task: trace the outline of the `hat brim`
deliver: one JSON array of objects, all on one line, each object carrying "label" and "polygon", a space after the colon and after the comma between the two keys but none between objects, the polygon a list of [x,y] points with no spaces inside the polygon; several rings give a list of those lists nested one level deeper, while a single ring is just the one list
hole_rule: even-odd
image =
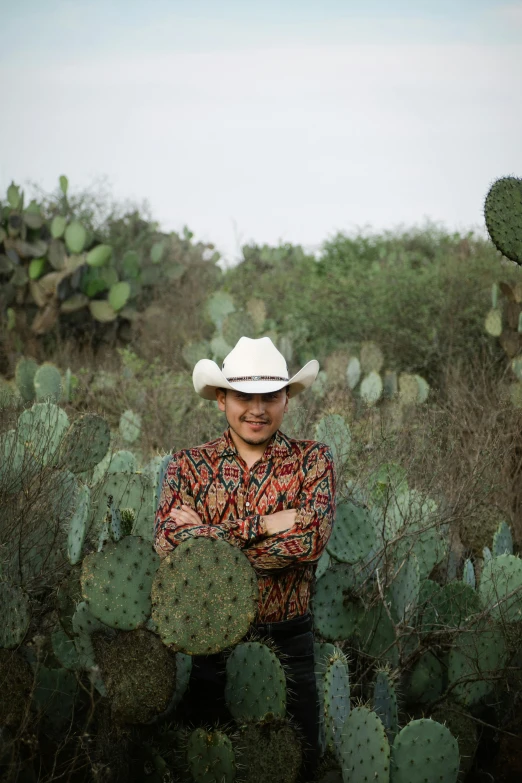
[{"label": "hat brim", "polygon": [[196,392],[205,399],[216,400],[215,389],[220,388],[234,390],[250,394],[266,394],[287,387],[289,397],[293,397],[308,388],[315,380],[319,371],[319,364],[317,360],[311,360],[297,373],[291,378],[286,381],[247,381],[230,383],[226,378],[219,367],[214,361],[207,359],[202,359],[195,365],[193,373],[193,383]]}]

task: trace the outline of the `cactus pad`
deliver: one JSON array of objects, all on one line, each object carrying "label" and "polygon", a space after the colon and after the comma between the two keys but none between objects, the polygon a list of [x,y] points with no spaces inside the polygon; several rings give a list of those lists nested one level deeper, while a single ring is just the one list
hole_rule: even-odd
[{"label": "cactus pad", "polygon": [[324,714],[324,677],[327,665],[334,655],[338,654],[342,655],[342,651],[333,644],[326,642],[314,642],[314,670],[317,688],[319,704],[319,746],[323,754],[326,748],[326,740]]},{"label": "cactus pad", "polygon": [[159,558],[150,545],[137,536],[126,536],[118,542],[109,542],[102,551],[88,555],[83,560],[81,580],[83,597],[88,603],[90,611],[99,620],[109,626],[123,630],[132,630],[145,623],[150,613],[150,593],[154,576],[159,564]]},{"label": "cactus pad", "polygon": [[492,624],[485,621],[478,621],[473,625],[464,629],[456,638],[448,657],[448,679],[453,688],[454,698],[464,705],[476,704],[493,690],[507,660],[506,644],[500,627],[496,627]]},{"label": "cactus pad", "polygon": [[397,698],[394,685],[388,669],[384,669],[377,672],[373,692],[373,707],[375,712],[381,720],[385,729],[389,741],[393,741],[398,729],[398,721]]},{"label": "cactus pad", "polygon": [[343,726],[350,713],[350,686],[348,666],[345,655],[337,651],[328,661],[324,675],[323,689],[324,720],[326,748],[332,751],[338,760],[342,762],[341,749],[341,743]]},{"label": "cactus pad", "polygon": [[60,458],[64,466],[74,474],[93,469],[103,458],[107,453],[110,443],[110,430],[107,421],[101,416],[94,414],[85,414],[74,421],[65,435],[61,445]]},{"label": "cactus pad", "polygon": [[226,665],[226,675],[225,698],[229,711],[237,722],[256,722],[275,717],[284,719],[286,712],[286,680],[283,668],[275,653],[265,644],[258,642],[246,642],[236,646],[228,657]]},{"label": "cactus pad", "polygon": [[495,557],[505,554],[513,555],[513,541],[511,531],[509,526],[505,521],[501,521],[494,535],[492,546],[492,555]]},{"label": "cactus pad", "polygon": [[351,442],[351,433],[348,425],[344,418],[338,414],[328,414],[319,420],[315,428],[315,436],[316,440],[326,444],[330,447],[336,465],[338,470],[346,460],[350,450]]},{"label": "cactus pad", "polygon": [[127,410],[120,416],[119,429],[121,436],[126,443],[133,443],[140,437],[141,431],[141,416],[131,410]]},{"label": "cactus pad", "polygon": [[162,561],[155,577],[152,589],[152,616],[163,642],[172,646],[177,650],[193,655],[215,653],[238,642],[244,636],[255,616],[258,598],[258,588],[257,577],[246,556],[236,548],[224,541],[201,538],[184,541]]},{"label": "cactus pad", "polygon": [[389,783],[390,777],[390,748],[383,725],[377,714],[362,705],[353,709],[345,722],[341,745],[341,752],[344,783],[362,783],[367,780],[376,783]]},{"label": "cactus pad", "polygon": [[491,239],[499,251],[512,261],[522,265],[522,180],[511,176],[501,178],[493,183],[485,199],[484,211],[486,226]]},{"label": "cactus pad", "polygon": [[22,398],[26,402],[32,402],[35,398],[34,377],[38,367],[37,362],[33,359],[29,359],[21,358],[17,363],[15,370],[15,381],[19,392]]},{"label": "cactus pad", "polygon": [[17,586],[8,584],[7,582],[0,582],[0,616],[2,619],[0,625],[0,648],[13,648],[19,645],[23,640],[29,626],[30,621],[30,617],[29,601],[23,590]]},{"label": "cactus pad", "polygon": [[62,382],[60,373],[57,367],[50,363],[43,363],[35,373],[34,380],[35,395],[38,402],[49,401],[56,403],[60,402],[62,391]]},{"label": "cactus pad", "polygon": [[118,509],[129,508],[134,510],[136,516],[133,533],[150,541],[152,539],[154,520],[154,488],[150,480],[147,476],[137,473],[114,473],[109,470],[102,484],[101,482],[92,493],[93,517],[93,533],[99,533],[106,515],[110,500],[112,498],[111,507]]},{"label": "cactus pad", "polygon": [[398,564],[398,568],[388,589],[388,595],[391,600],[391,613],[396,622],[402,622],[409,619],[415,610],[419,599],[420,583],[420,575],[418,561],[413,552]]},{"label": "cactus pad", "polygon": [[478,592],[482,606],[490,611],[492,618],[513,622],[522,620],[522,560],[513,555],[504,554],[492,559],[484,565],[482,573]]},{"label": "cactus pad", "polygon": [[457,740],[445,726],[430,719],[421,719],[412,721],[406,725],[396,737],[393,744],[391,760],[392,776],[394,783],[425,783],[426,779],[444,783],[456,783],[459,771],[460,760]]},{"label": "cactus pad", "polygon": [[377,540],[373,519],[369,511],[363,507],[351,502],[346,502],[339,505],[336,512],[335,523],[327,547],[327,552],[340,562],[353,564],[366,557],[376,544]]},{"label": "cactus pad", "polygon": [[326,639],[332,641],[347,639],[355,635],[364,611],[361,600],[355,595],[356,579],[352,568],[346,565],[340,565],[329,568],[318,580],[313,600],[313,611],[315,627],[321,636]]},{"label": "cactus pad", "polygon": [[78,667],[88,670],[96,666],[95,654],[92,639],[93,634],[99,631],[110,632],[109,627],[99,621],[92,615],[86,602],[82,601],[77,605],[75,612],[72,617],[71,624],[74,635],[74,642],[78,655]]},{"label": "cactus pad", "polygon": [[302,759],[301,745],[294,728],[285,721],[275,720],[257,724],[248,724],[241,727],[239,737],[236,744],[238,761],[243,768],[241,780],[245,783],[296,783],[300,770]]},{"label": "cactus pad", "polygon": [[22,412],[18,419],[17,429],[19,438],[26,444],[26,448],[40,465],[51,464],[55,458],[62,439],[69,426],[69,420],[65,411],[52,402],[34,403],[31,408]]},{"label": "cactus pad", "polygon": [[78,494],[75,511],[69,522],[67,549],[69,562],[73,565],[77,564],[81,558],[82,550],[87,531],[87,527],[90,511],[90,489],[85,485],[80,485],[78,489]]},{"label": "cactus pad", "polygon": [[188,765],[194,783],[233,783],[236,778],[236,767],[235,756],[232,744],[227,735],[218,730],[208,731],[202,728],[195,729],[188,739],[186,752]]},{"label": "cactus pad", "polygon": [[361,645],[361,650],[368,655],[381,660],[387,661],[393,666],[398,666],[398,649],[396,644],[395,629],[383,605],[379,604],[372,607],[364,614],[360,625],[359,634]]},{"label": "cactus pad", "polygon": [[409,701],[416,703],[428,703],[438,698],[443,691],[444,683],[444,674],[442,666],[439,660],[431,651],[426,651],[415,664],[411,672],[408,685],[407,696]]},{"label": "cactus pad", "polygon": [[176,654],[167,648],[156,635],[144,629],[118,633],[111,637],[101,633],[95,633],[92,637],[96,660],[100,667],[102,676],[111,704],[112,713],[117,720],[126,723],[146,723],[166,710],[174,694],[176,687]]}]

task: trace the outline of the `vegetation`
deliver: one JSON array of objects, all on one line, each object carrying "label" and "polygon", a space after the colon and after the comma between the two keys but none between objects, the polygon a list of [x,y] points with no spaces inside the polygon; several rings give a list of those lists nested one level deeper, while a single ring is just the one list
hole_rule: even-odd
[{"label": "vegetation", "polygon": [[[318,259],[295,246],[244,248],[244,261],[224,272],[214,248],[196,243],[189,230],[168,236],[138,210],[97,209],[95,198],[70,196],[64,177],[58,193],[25,206],[22,191],[11,185],[0,216],[0,370],[0,608],[4,621],[0,634],[0,779],[5,780],[249,780],[296,780],[301,757],[300,739],[286,714],[286,670],[273,649],[246,635],[255,609],[255,576],[243,555],[225,543],[203,539],[183,545],[161,565],[152,547],[152,520],[169,452],[215,437],[226,425],[217,408],[194,395],[190,370],[199,357],[222,359],[241,335],[269,334],[285,354],[292,370],[314,356],[323,367],[316,385],[292,402],[284,429],[291,436],[316,438],[331,445],[340,482],[335,530],[317,568],[313,602],[323,758],[319,781],[351,781],[355,771],[380,782],[414,781],[412,768],[422,770],[422,780],[454,781],[483,770],[506,782],[516,772],[520,711],[522,600],[520,459],[522,274],[481,237],[449,235],[437,228],[377,236],[338,236],[326,242]],[[180,722],[180,703],[187,687],[192,655],[209,649],[227,652],[227,700],[233,721],[227,726],[185,727]],[[221,602],[209,603],[200,582],[200,563]],[[232,625],[226,620],[230,600],[237,607]],[[74,296],[81,307],[62,306]],[[228,588],[233,573],[237,597]]]}]

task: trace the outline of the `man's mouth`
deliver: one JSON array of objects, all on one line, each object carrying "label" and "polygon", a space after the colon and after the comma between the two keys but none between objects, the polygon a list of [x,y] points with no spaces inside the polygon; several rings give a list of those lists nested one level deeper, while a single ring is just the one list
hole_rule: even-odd
[{"label": "man's mouth", "polygon": [[263,421],[244,420],[247,425],[253,429],[260,429],[265,426],[266,426],[268,422],[264,421]]}]

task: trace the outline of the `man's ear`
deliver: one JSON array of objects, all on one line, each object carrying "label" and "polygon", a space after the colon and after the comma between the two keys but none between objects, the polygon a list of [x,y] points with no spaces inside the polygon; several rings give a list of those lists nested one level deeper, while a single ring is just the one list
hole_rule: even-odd
[{"label": "man's ear", "polygon": [[289,398],[288,386],[286,389],[286,400],[284,409],[284,413],[288,412]]},{"label": "man's ear", "polygon": [[223,412],[225,411],[225,406],[226,392],[225,390],[220,388],[216,388],[215,392],[216,396],[216,398],[219,410]]}]

